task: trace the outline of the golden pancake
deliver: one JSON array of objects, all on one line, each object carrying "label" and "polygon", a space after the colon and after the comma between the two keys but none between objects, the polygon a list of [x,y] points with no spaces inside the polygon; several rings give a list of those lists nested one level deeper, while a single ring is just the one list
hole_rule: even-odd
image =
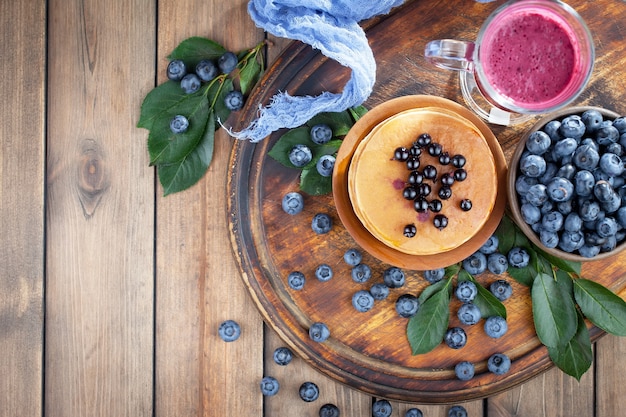
[{"label": "golden pancake", "polygon": [[[487,142],[477,127],[453,111],[437,107],[426,107],[404,111],[389,118],[377,125],[360,143],[355,151],[348,172],[348,190],[355,214],[367,230],[377,239],[386,245],[404,253],[415,255],[429,255],[449,251],[462,245],[478,232],[488,219],[496,201],[497,183],[495,163]],[[439,143],[449,155],[462,154],[466,160],[467,179],[455,182],[451,187],[452,197],[447,200],[441,200],[443,207],[440,213],[419,213],[415,211],[413,201],[403,198],[403,192],[410,172],[405,163],[393,159],[394,151],[399,146],[410,148],[419,135],[425,133],[431,134],[433,142]],[[433,188],[426,200],[439,199],[437,193],[441,185],[438,179],[445,173],[453,173],[456,168],[452,164],[442,165],[424,149],[420,158],[421,163],[420,170],[429,163],[438,169],[437,181],[423,180]],[[436,214],[446,215],[448,222],[447,227],[440,229],[434,226],[433,221]],[[411,238],[404,236],[404,227],[414,224],[418,232]],[[460,207],[461,199],[469,199],[472,203],[472,209],[464,212]]]}]

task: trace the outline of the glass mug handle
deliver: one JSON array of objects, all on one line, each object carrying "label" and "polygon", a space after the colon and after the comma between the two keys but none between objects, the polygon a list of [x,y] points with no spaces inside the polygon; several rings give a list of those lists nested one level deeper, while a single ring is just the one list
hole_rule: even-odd
[{"label": "glass mug handle", "polygon": [[440,68],[461,71],[473,72],[474,68],[473,56],[475,45],[473,42],[448,39],[430,41],[425,48],[425,59]]}]

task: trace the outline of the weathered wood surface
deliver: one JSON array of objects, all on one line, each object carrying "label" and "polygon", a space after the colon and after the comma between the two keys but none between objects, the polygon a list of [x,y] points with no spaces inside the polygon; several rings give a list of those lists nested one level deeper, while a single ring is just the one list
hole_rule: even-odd
[{"label": "weathered wood surface", "polygon": [[[2,245],[0,260],[0,395],[1,416],[211,416],[215,415],[316,416],[323,401],[336,402],[344,416],[368,416],[372,398],[325,377],[299,358],[280,370],[271,360],[271,350],[284,343],[266,326],[242,283],[231,251],[227,223],[225,190],[232,139],[220,133],[213,166],[201,183],[187,192],[163,198],[145,149],[146,131],[135,128],[143,96],[163,77],[167,53],[188,35],[211,36],[233,50],[253,45],[264,37],[245,14],[246,0],[110,1],[47,1],[2,2],[0,8],[1,90],[4,97],[1,108],[0,226]],[[578,383],[554,369],[496,397],[464,404],[473,416],[563,416],[571,414],[618,417],[625,406],[625,340],[606,336],[597,343],[595,367]],[[582,100],[595,102],[626,86],[618,73],[598,73],[597,93],[582,96]],[[623,2],[574,2],[588,20],[618,13]],[[217,324],[227,317],[241,322],[245,334],[234,344],[223,344],[216,339]],[[258,392],[259,377],[270,372],[281,378],[281,394],[264,400]],[[305,379],[318,382],[323,394],[319,401],[304,404],[294,391]],[[465,0],[462,4],[466,26],[450,29],[449,36],[471,31],[482,6]],[[398,77],[392,82],[410,94],[424,81]],[[607,31],[616,39],[625,38],[624,22],[611,19]],[[624,50],[618,45],[599,56],[599,63],[621,59]],[[448,406],[419,406],[426,416],[446,417]],[[418,24],[433,24],[430,17],[448,3],[417,1],[429,4],[430,10]],[[268,48],[271,63],[287,43],[278,39]],[[411,405],[395,403],[393,417],[401,417]],[[624,113],[623,101],[614,100],[606,105]],[[452,97],[454,80],[450,79],[445,96]]]}]

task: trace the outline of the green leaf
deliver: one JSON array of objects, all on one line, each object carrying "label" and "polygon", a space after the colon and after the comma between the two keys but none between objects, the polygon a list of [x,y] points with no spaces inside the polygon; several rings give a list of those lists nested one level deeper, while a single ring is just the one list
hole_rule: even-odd
[{"label": "green leaf", "polygon": [[512,219],[505,215],[502,219],[495,233],[499,241],[499,252],[506,254],[514,247],[518,247],[530,248],[530,241],[517,226]]},{"label": "green leaf", "polygon": [[211,40],[201,37],[190,37],[190,38],[183,40],[172,52],[168,57],[170,60],[179,59],[183,60],[185,63],[189,72],[193,71],[198,62],[204,59],[210,59],[214,60],[218,58],[226,52],[226,49],[221,45]]},{"label": "green leaf", "polygon": [[574,280],[574,293],[575,299],[584,315],[596,326],[611,334],[621,336],[626,336],[626,302],[621,298],[602,285],[593,281],[581,278]]},{"label": "green leaf", "polygon": [[472,281],[476,286],[478,291],[476,297],[473,302],[480,309],[482,317],[500,316],[506,319],[507,315],[506,307],[488,290],[481,285],[474,277],[465,270],[461,270],[458,276],[458,282],[467,281]]},{"label": "green leaf", "polygon": [[258,55],[256,54],[247,59],[247,60],[241,69],[239,73],[239,79],[240,87],[242,94],[247,95],[251,90],[259,79],[262,71],[262,66],[258,59]]},{"label": "green leaf", "polygon": [[430,352],[442,342],[449,323],[449,310],[450,294],[449,287],[452,280],[448,280],[442,288],[425,301],[418,311],[417,314],[410,319],[407,326],[407,334],[412,350],[413,355],[421,354]]},{"label": "green leaf", "polygon": [[535,279],[531,291],[532,306],[534,323],[537,335],[541,342],[548,347],[556,348],[565,346],[572,338],[576,332],[578,323],[576,308],[571,294],[567,294],[566,286],[558,283],[552,276],[544,273],[539,273]]},{"label": "green leaf", "polygon": [[[182,160],[193,151],[201,140],[205,129],[207,120],[209,116],[209,103],[204,95],[199,92],[198,93],[187,95],[184,100],[179,102],[178,106],[169,108],[160,113],[160,117],[152,124],[148,138],[148,148],[150,156],[151,164],[155,165],[176,163]],[[169,125],[170,121],[176,115],[182,115],[188,118],[189,122],[189,127],[187,131],[183,133],[176,134],[172,132]]]},{"label": "green leaf", "polygon": [[427,300],[434,294],[441,290],[444,286],[448,285],[448,279],[443,279],[435,283],[427,286],[421,293],[418,298],[420,305],[423,305],[426,300]]},{"label": "green leaf", "polygon": [[330,193],[332,190],[332,176],[325,177],[319,174],[316,167],[314,166],[302,170],[300,180],[300,189],[304,192],[310,195],[322,195]]},{"label": "green leaf", "polygon": [[345,136],[353,125],[354,123],[351,115],[347,110],[342,112],[329,112],[321,113],[315,116],[306,123],[310,127],[319,124],[327,124],[331,129],[334,137]]},{"label": "green leaf", "polygon": [[204,174],[210,165],[213,155],[215,130],[213,127],[215,123],[215,116],[213,112],[210,112],[204,133],[200,142],[196,148],[185,158],[181,161],[174,164],[160,165],[158,168],[159,179],[164,189],[164,196],[187,189],[196,183]]},{"label": "green leaf", "polygon": [[510,276],[523,285],[530,287],[533,285],[534,280],[537,275],[537,271],[530,265],[522,268],[509,267],[507,271]]},{"label": "green leaf", "polygon": [[310,147],[309,128],[305,126],[297,128],[292,129],[281,136],[273,146],[268,153],[268,155],[286,167],[296,168],[289,160],[288,156],[291,149],[297,144],[304,144]]},{"label": "green leaf", "polygon": [[558,268],[567,272],[571,272],[580,275],[581,271],[581,263],[562,259],[556,256],[549,254],[538,248],[535,248],[541,255],[543,257],[552,265]]},{"label": "green leaf", "polygon": [[136,127],[150,129],[156,120],[163,118],[164,113],[179,106],[184,106],[189,99],[199,95],[198,93],[190,95],[185,94],[178,83],[173,81],[168,81],[153,89],[147,94],[142,103],[140,118]]},{"label": "green leaf", "polygon": [[359,106],[353,107],[348,109],[353,120],[355,122],[359,120],[362,117],[368,112],[367,108],[361,105]]},{"label": "green leaf", "polygon": [[592,348],[588,330],[585,324],[583,316],[578,313],[578,325],[577,330],[574,336],[565,346],[557,348],[548,347],[549,355],[554,364],[567,374],[574,377],[579,381],[582,376],[591,366],[593,358],[592,352]]}]

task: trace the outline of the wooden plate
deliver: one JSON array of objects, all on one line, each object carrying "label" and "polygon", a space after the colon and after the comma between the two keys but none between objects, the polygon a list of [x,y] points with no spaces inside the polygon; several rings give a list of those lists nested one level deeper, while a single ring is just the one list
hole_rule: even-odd
[{"label": "wooden plate", "polygon": [[[461,261],[474,252],[491,236],[499,224],[504,212],[507,200],[506,187],[507,167],[505,158],[499,143],[487,125],[469,110],[453,101],[434,96],[417,95],[396,98],[377,106],[358,121],[345,138],[337,156],[333,178],[333,193],[335,206],[342,223],[358,245],[383,262],[403,268],[422,271],[444,267]],[[467,242],[455,249],[444,253],[422,256],[410,255],[381,243],[364,227],[354,211],[348,192],[348,172],[352,156],[361,140],[376,126],[391,116],[406,110],[423,107],[436,107],[452,110],[474,124],[481,132],[487,141],[495,160],[498,186],[496,201],[491,215],[484,226]]]},{"label": "wooden plate", "polygon": [[[479,325],[468,328],[469,345],[456,352],[442,345],[427,355],[412,356],[406,337],[406,319],[399,318],[394,310],[395,299],[402,293],[418,294],[426,285],[418,272],[407,272],[406,286],[392,291],[388,299],[378,303],[369,313],[356,313],[351,304],[352,293],[381,281],[382,270],[389,266],[366,254],[364,261],[372,267],[373,277],[365,286],[351,281],[349,268],[341,258],[346,249],[357,245],[338,218],[332,196],[305,197],[305,211],[296,216],[286,216],[279,205],[285,192],[298,190],[298,171],[285,168],[266,155],[282,132],[278,132],[260,143],[235,142],[231,156],[231,170],[227,182],[229,223],[234,254],[240,266],[242,279],[264,319],[295,352],[320,371],[339,381],[376,396],[425,403],[447,403],[486,397],[526,381],[552,366],[546,350],[535,337],[528,289],[514,282],[514,296],[505,302],[508,312],[509,332],[500,340],[488,340]],[[456,74],[431,68],[422,57],[423,44],[434,38],[474,39],[478,28],[475,22],[482,21],[498,4],[458,1],[441,2],[411,1],[390,15],[367,23],[366,28],[378,65],[377,85],[366,106],[370,108],[396,97],[418,94],[441,96],[462,103]],[[266,104],[277,91],[287,91],[293,94],[315,94],[329,90],[340,91],[350,75],[350,71],[305,45],[293,43],[278,59],[249,99],[234,130],[249,124],[255,117],[259,104]],[[589,2],[577,0],[570,2],[587,21],[596,39],[598,56],[608,57],[598,61],[590,84],[579,100],[609,108],[626,101],[626,90],[622,88],[620,57],[626,55],[626,45],[606,22],[626,13],[626,3],[605,1]],[[626,252],[612,258],[584,263],[583,275],[596,280],[624,297],[626,293]],[[531,122],[513,127],[491,127],[507,157],[511,155],[523,132],[531,126]],[[506,352],[513,360],[511,372],[499,377],[486,372],[485,359],[493,352]],[[312,233],[310,224],[313,214],[324,211],[329,213],[336,223],[328,235],[317,236]],[[472,381],[462,382],[454,378],[453,366],[460,360],[476,361],[477,373]],[[323,343],[312,342],[308,336],[308,327],[315,321],[325,322],[331,330],[331,338]],[[306,274],[307,281],[302,291],[291,291],[286,282],[287,274],[296,268]],[[328,282],[317,281],[312,273],[320,262],[332,265],[335,276]],[[452,302],[450,326],[459,324],[454,315],[458,305]],[[484,273],[477,279],[487,284],[497,278]],[[591,333],[594,340],[603,333],[592,327]]]}]

